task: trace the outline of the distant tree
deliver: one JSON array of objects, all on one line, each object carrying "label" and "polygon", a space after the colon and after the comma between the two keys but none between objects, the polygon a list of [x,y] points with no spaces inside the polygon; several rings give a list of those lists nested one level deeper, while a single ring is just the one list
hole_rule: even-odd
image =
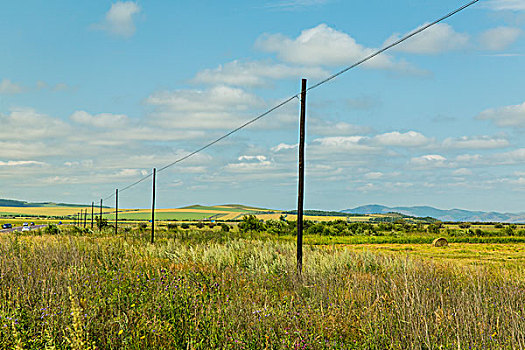
[{"label": "distant tree", "polygon": [[264,230],[265,228],[264,223],[260,220],[254,215],[244,215],[242,221],[238,224],[239,229],[243,232],[247,232],[251,231],[260,232]]}]

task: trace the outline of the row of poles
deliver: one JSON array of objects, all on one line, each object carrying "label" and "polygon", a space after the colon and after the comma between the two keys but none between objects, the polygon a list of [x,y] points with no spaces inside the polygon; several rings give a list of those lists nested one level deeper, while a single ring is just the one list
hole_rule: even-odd
[{"label": "row of poles", "polygon": [[[297,270],[300,275],[302,273],[303,249],[303,215],[304,193],[305,147],[306,123],[306,102],[307,80],[302,78],[301,95],[300,123],[299,128],[299,146],[298,169],[298,191],[297,214]],[[151,243],[154,244],[155,234],[155,212],[156,190],[156,169],[154,167],[152,179],[152,198],[151,221]],[[83,227],[86,228],[87,224],[87,216],[88,208],[76,214],[75,224],[82,227],[82,217],[83,219]],[[115,227],[114,225],[115,235],[118,231],[118,193],[118,188],[115,191]],[[94,230],[94,211],[95,203],[92,201],[91,210],[91,229]],[[100,198],[100,214],[99,219],[102,223],[103,213],[103,200]]]}]

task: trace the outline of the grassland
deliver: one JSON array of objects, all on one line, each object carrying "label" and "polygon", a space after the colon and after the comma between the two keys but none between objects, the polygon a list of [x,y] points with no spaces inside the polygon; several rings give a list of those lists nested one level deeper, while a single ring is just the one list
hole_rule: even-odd
[{"label": "grassland", "polygon": [[305,245],[303,275],[297,276],[295,268],[295,243],[265,232],[240,232],[236,227],[225,233],[220,227],[188,230],[159,228],[155,245],[148,244],[148,230],[124,225],[119,236],[113,236],[111,228],[101,234],[69,227],[54,236],[32,232],[22,235],[0,235],[0,348],[35,349],[391,349],[519,349],[525,347],[525,295],[524,244],[453,244],[446,248],[434,248],[424,244],[343,245]]}]

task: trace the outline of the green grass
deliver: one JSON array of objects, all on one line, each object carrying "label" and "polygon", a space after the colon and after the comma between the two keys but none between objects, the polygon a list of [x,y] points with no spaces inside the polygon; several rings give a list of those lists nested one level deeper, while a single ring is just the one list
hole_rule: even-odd
[{"label": "green grass", "polygon": [[514,349],[522,347],[525,334],[525,271],[462,266],[402,255],[352,251],[342,246],[304,246],[304,271],[301,277],[296,274],[295,261],[296,246],[291,242],[277,241],[267,234],[240,233],[236,230],[225,233],[215,230],[158,230],[156,244],[148,244],[148,230],[130,229],[115,238],[110,232],[83,234],[72,228],[62,228],[63,234],[54,236],[0,235],[0,348],[43,349],[349,349]]},{"label": "green grass", "polygon": [[[428,235],[414,235],[384,236],[332,236],[310,235],[304,235],[304,240],[305,244],[317,245],[352,244],[431,244],[435,238],[441,237],[445,237],[449,243],[525,243],[525,237],[517,236],[487,237],[449,237],[437,235],[430,236]],[[280,239],[286,241],[296,241],[296,236],[281,236]]]}]

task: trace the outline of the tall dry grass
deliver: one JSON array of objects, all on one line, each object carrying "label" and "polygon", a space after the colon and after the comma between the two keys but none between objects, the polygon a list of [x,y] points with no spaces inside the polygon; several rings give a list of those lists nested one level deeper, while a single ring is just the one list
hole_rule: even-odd
[{"label": "tall dry grass", "polygon": [[0,237],[0,348],[48,349],[216,349],[525,349],[525,273],[462,267],[428,261],[366,253],[356,253],[337,248],[305,247],[305,271],[300,279],[295,272],[295,246],[291,243],[252,239],[209,240],[204,237],[188,240],[166,236],[153,245],[128,237],[44,236],[4,236]]}]

